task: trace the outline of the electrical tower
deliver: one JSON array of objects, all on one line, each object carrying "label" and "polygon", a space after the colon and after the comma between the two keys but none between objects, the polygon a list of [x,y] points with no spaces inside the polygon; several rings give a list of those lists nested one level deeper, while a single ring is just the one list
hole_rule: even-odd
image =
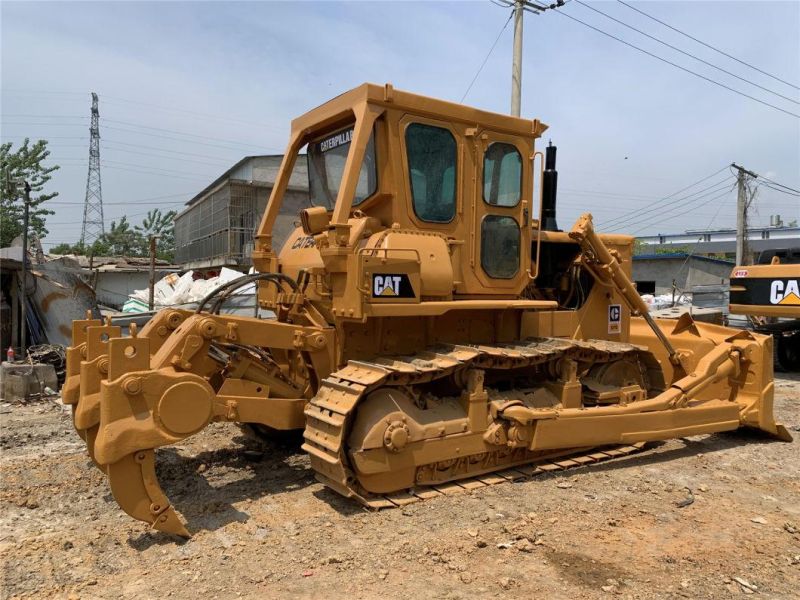
[{"label": "electrical tower", "polygon": [[89,155],[88,171],[82,229],[80,243],[85,246],[90,246],[105,233],[104,224],[100,165],[100,145],[98,95],[93,92],[92,97]]}]

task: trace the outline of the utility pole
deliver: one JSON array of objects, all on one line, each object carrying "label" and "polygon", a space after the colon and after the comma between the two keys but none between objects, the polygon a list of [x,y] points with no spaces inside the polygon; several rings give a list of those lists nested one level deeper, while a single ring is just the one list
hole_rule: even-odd
[{"label": "utility pole", "polygon": [[514,5],[514,30],[513,49],[512,72],[511,107],[511,114],[514,116],[520,116],[521,112],[521,90],[522,68],[523,30],[523,13],[525,4],[525,0],[515,0]]},{"label": "utility pole", "polygon": [[514,27],[511,93],[511,115],[519,117],[521,113],[521,92],[522,70],[523,31],[524,11],[530,12],[537,15],[546,10],[559,8],[565,4],[565,0],[558,0],[548,5],[532,0],[499,0],[504,5],[513,9]]},{"label": "utility pole", "polygon": [[156,244],[157,236],[150,236],[149,241],[150,264],[149,275],[149,299],[148,306],[150,311],[154,311],[154,296],[155,276]]},{"label": "utility pole", "polygon": [[747,176],[756,179],[758,175],[732,162],[731,167],[738,171],[737,180],[738,184],[737,205],[736,261],[736,265],[744,265],[750,263],[750,257],[746,256],[747,238],[747,210],[748,206],[747,191]]},{"label": "utility pole", "polygon": [[93,91],[92,98],[89,155],[89,159],[83,221],[80,243],[85,246],[90,246],[105,233],[100,168],[100,145],[98,96]]},{"label": "utility pole", "polygon": [[23,221],[22,244],[21,299],[21,315],[22,319],[21,336],[21,352],[23,357],[27,356],[27,283],[28,261],[28,240],[29,218],[30,196],[31,187],[29,181],[24,181],[24,212]]}]

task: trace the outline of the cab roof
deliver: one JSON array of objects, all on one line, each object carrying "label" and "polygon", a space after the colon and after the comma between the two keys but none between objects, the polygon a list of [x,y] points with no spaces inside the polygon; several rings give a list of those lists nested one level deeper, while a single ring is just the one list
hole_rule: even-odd
[{"label": "cab roof", "polygon": [[549,127],[537,119],[531,120],[483,110],[464,105],[394,89],[391,83],[383,85],[365,83],[324,103],[292,121],[292,131],[296,133],[306,130],[319,130],[346,120],[352,120],[356,107],[365,103],[390,109],[399,109],[421,116],[462,123],[513,135],[538,138]]}]

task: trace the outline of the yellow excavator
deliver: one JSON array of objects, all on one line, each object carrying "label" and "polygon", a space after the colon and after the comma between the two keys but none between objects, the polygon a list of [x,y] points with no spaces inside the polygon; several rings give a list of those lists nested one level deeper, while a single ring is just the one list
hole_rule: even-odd
[{"label": "yellow excavator", "polygon": [[[315,476],[329,488],[372,508],[396,506],[435,495],[450,486],[477,487],[545,470],[583,465],[638,449],[643,442],[749,428],[786,440],[792,439],[773,417],[772,337],[693,321],[687,314],[677,321],[652,319],[630,280],[633,237],[598,234],[588,213],[565,232],[556,223],[556,149],[550,145],[543,154],[535,146],[547,126],[540,121],[502,115],[393,89],[392,85],[363,84],[296,118],[267,209],[255,234],[254,272],[216,289],[192,311],[164,308],[141,330],[122,337],[119,326],[89,318],[74,323],[62,401],[72,407],[75,426],[123,511],[159,530],[188,537],[189,531],[159,486],[155,473],[155,450],[198,433],[212,421],[231,421],[267,437],[276,431],[301,430]],[[298,225],[281,248],[274,247],[272,233],[296,161],[307,160],[311,207],[300,211]],[[220,314],[220,307],[239,287],[257,283],[257,302],[272,318],[250,318]]]},{"label": "yellow excavator", "polygon": [[736,266],[731,273],[729,313],[747,315],[751,330],[774,337],[776,363],[785,371],[800,371],[800,247],[762,251],[756,265]]}]

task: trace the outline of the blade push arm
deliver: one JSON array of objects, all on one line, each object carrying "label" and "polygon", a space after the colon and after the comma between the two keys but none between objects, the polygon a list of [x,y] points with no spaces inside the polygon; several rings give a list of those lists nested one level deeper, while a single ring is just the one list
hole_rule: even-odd
[{"label": "blade push arm", "polygon": [[583,253],[583,263],[597,279],[615,288],[620,294],[630,310],[644,319],[664,346],[668,353],[672,364],[677,366],[680,362],[678,353],[650,315],[647,305],[639,295],[634,284],[624,271],[618,261],[612,254],[594,230],[591,214],[585,213],[577,220],[568,236],[579,244]]}]

